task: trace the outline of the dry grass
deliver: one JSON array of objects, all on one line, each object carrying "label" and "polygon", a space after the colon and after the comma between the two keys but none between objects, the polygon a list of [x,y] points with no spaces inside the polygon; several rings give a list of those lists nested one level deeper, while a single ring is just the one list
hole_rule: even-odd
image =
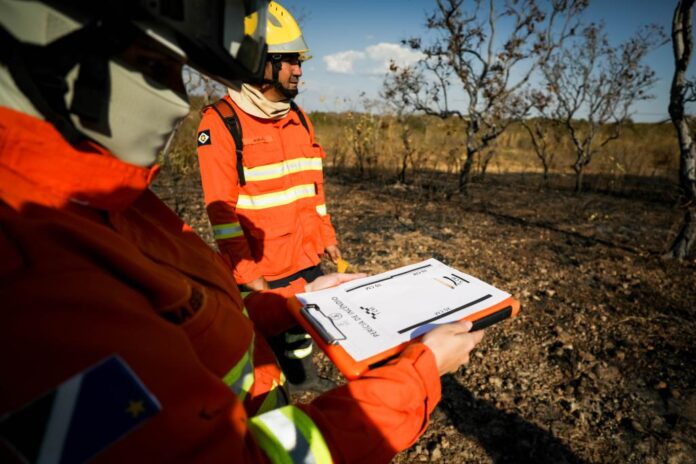
[{"label": "dry grass", "polygon": [[[317,137],[327,152],[326,167],[333,170],[357,170],[359,175],[390,181],[397,179],[405,164],[405,178],[407,182],[415,178],[414,174],[426,172],[457,173],[465,155],[464,123],[456,120],[445,120],[423,116],[409,116],[400,121],[392,116],[383,116],[364,113],[313,113],[311,118],[315,126]],[[638,123],[625,128],[621,137],[600,149],[585,172],[589,175],[600,176],[605,179],[604,189],[622,189],[626,182],[634,182],[636,178],[676,181],[679,160],[676,136],[672,124]],[[499,174],[539,174],[543,168],[534,153],[529,136],[520,124],[514,124],[476,158],[474,176],[480,179],[487,172]],[[201,110],[194,110],[180,127],[163,164],[178,175],[186,175],[197,169],[195,155],[195,138]],[[553,158],[550,174],[560,179],[572,174],[573,150],[567,137],[561,132],[555,138],[559,141],[551,147]]]},{"label": "dry grass", "polygon": [[[404,124],[409,126],[415,156],[409,167],[410,171],[429,170],[444,172],[457,172],[464,157],[464,123],[453,120],[446,121],[425,116],[408,118],[402,125],[394,117],[359,114],[333,114],[320,113],[312,115],[319,141],[323,143],[329,154],[329,166],[334,168],[359,167],[361,157],[373,160],[365,165],[365,171],[398,172],[405,150],[399,133]],[[619,139],[602,148],[587,169],[587,174],[601,174],[621,178],[628,176],[635,176],[675,178],[678,167],[678,152],[676,136],[670,124],[641,124],[628,126]],[[476,165],[477,173],[481,175],[484,159],[493,154],[486,169],[500,174],[530,172],[535,173],[541,172],[542,168],[534,153],[529,136],[519,124],[515,124],[479,156]],[[563,175],[572,173],[571,166],[574,160],[574,154],[569,141],[562,133],[557,137],[561,141],[551,148],[554,153],[554,160],[550,173]],[[355,144],[372,150],[372,154],[356,153]]]}]

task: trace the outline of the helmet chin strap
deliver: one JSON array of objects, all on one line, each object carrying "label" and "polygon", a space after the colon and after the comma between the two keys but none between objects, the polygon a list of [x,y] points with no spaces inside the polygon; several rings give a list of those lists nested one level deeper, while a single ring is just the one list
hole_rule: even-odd
[{"label": "helmet chin strap", "polygon": [[272,68],[272,78],[271,83],[276,90],[289,100],[293,99],[298,94],[298,90],[296,89],[291,90],[286,88],[280,83],[279,78],[279,73],[282,66],[282,54],[274,54],[270,54],[267,59],[271,62]]}]

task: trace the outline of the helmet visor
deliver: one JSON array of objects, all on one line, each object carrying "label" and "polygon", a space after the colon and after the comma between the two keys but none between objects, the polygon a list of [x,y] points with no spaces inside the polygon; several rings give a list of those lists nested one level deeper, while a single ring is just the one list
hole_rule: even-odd
[{"label": "helmet visor", "polygon": [[269,5],[267,0],[178,0],[174,1],[154,0],[139,0],[142,7],[148,14],[153,28],[160,37],[166,38],[182,50],[189,66],[229,86],[236,80],[251,80],[260,79],[263,73],[266,42],[266,21]]},{"label": "helmet visor", "polygon": [[[240,65],[253,74],[260,73],[264,61],[266,37],[266,21],[268,9],[268,0],[245,0],[241,2],[237,0],[226,0],[224,6],[223,45],[227,51]],[[243,23],[240,25],[240,18],[244,18]],[[241,25],[243,29],[239,30]]]}]

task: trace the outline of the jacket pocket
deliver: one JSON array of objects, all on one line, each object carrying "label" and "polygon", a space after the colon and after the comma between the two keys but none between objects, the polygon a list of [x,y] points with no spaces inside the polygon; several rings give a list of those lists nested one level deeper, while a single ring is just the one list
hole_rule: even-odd
[{"label": "jacket pocket", "polygon": [[253,168],[281,162],[283,158],[282,150],[274,143],[263,142],[244,146],[243,155],[243,165],[248,168]]},{"label": "jacket pocket", "polygon": [[296,228],[285,219],[284,223],[274,224],[267,223],[261,227],[256,227],[251,231],[252,239],[254,242],[254,258],[261,265],[264,275],[271,277],[289,272],[293,267],[297,259],[298,251],[301,250],[301,231]]}]

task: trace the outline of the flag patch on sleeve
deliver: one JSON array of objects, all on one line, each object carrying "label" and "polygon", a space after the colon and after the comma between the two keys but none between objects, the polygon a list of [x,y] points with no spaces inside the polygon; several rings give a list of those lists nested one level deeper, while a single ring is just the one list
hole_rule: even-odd
[{"label": "flag patch on sleeve", "polygon": [[76,463],[86,462],[157,414],[161,409],[159,402],[147,389],[137,376],[121,358],[113,356],[73,376],[39,398],[0,418],[0,440],[4,441],[27,462]]},{"label": "flag patch on sleeve", "polygon": [[197,146],[211,145],[211,140],[210,131],[208,130],[204,130],[198,133],[197,142]]}]

